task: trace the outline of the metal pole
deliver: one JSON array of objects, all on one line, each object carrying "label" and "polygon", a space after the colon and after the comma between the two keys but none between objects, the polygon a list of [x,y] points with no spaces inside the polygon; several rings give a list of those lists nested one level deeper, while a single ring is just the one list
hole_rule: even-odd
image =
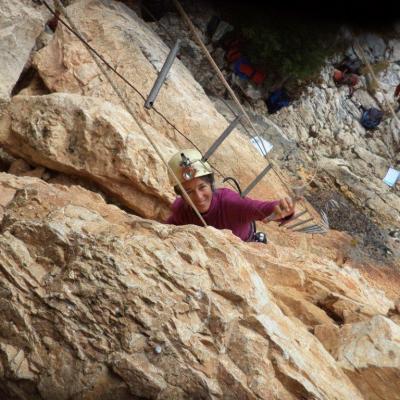
[{"label": "metal pole", "polygon": [[202,161],[207,161],[209,157],[210,157],[226,138],[238,124],[243,114],[237,116],[223,132],[205,153],[202,159]]},{"label": "metal pole", "polygon": [[293,229],[293,228],[309,222],[314,220],[312,219],[314,218],[312,218],[302,221],[299,222],[293,225],[286,227],[288,229]]},{"label": "metal pole", "polygon": [[268,172],[272,167],[271,163],[270,165],[269,163],[265,168],[253,181],[242,193],[242,197],[245,197],[257,184]]},{"label": "metal pole", "polygon": [[279,226],[283,226],[288,224],[288,223],[292,222],[297,219],[301,216],[308,212],[309,211],[305,210],[296,214],[290,219],[286,221],[280,223]]},{"label": "metal pole", "polygon": [[171,67],[178,52],[181,43],[180,39],[177,39],[174,46],[169,53],[163,66],[151,90],[145,103],[145,107],[149,109],[152,107],[160,90],[162,85],[164,82]]},{"label": "metal pole", "polygon": [[326,233],[327,231],[327,230],[318,225],[312,225],[306,227],[294,230],[293,231],[293,232],[310,233]]}]

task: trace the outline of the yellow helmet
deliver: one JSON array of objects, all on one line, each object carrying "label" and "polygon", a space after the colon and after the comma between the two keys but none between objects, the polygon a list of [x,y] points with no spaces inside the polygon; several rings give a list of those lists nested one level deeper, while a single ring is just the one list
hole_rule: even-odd
[{"label": "yellow helmet", "polygon": [[[208,162],[202,160],[202,154],[198,150],[194,149],[186,149],[178,152],[169,160],[168,164],[177,177],[181,183],[199,177],[211,174],[213,173],[211,167]],[[174,187],[176,185],[176,181],[170,173],[169,177],[172,184]]]}]

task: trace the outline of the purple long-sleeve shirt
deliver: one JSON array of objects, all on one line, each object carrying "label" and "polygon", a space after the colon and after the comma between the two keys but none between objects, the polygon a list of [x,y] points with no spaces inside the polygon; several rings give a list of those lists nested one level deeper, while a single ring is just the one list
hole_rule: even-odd
[{"label": "purple long-sleeve shirt", "polygon": [[[229,229],[237,236],[245,241],[249,240],[251,233],[251,221],[261,220],[272,214],[274,206],[280,201],[260,201],[247,198],[243,198],[237,193],[229,189],[223,188],[216,190],[213,194],[209,210],[205,213],[202,216],[207,224],[218,229]],[[192,224],[202,226],[203,225],[199,218],[190,206],[179,196],[174,202],[172,206],[172,215],[165,221],[169,224],[180,225]]]}]

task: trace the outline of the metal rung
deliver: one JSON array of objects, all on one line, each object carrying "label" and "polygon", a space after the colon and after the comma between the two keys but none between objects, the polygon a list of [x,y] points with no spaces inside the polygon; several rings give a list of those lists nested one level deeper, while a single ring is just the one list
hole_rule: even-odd
[{"label": "metal rung", "polygon": [[312,225],[310,226],[299,229],[294,230],[293,232],[312,233],[325,233],[328,231],[322,227],[318,225]]},{"label": "metal rung", "polygon": [[253,181],[242,193],[241,197],[245,197],[257,184],[268,172],[272,167],[271,163],[270,165],[269,163],[265,168]]},{"label": "metal rung", "polygon": [[237,116],[223,132],[205,153],[202,159],[202,161],[207,161],[209,157],[210,157],[226,138],[238,124],[243,114],[241,114]]},{"label": "metal rung", "polygon": [[298,233],[309,234],[325,234],[328,232],[324,230],[315,230],[313,231],[302,231]]},{"label": "metal rung", "polygon": [[312,221],[313,221],[313,218],[308,219],[303,221],[301,221],[293,225],[286,227],[288,229],[292,229],[296,227]]},{"label": "metal rung", "polygon": [[163,66],[160,71],[156,80],[145,102],[145,107],[149,109],[153,106],[157,96],[160,90],[162,85],[166,79],[168,73],[171,67],[178,52],[181,43],[180,39],[177,39],[174,46],[169,53]]},{"label": "metal rung", "polygon": [[297,219],[301,216],[308,212],[309,211],[305,210],[299,213],[294,215],[293,217],[286,221],[280,223],[279,226],[283,226],[287,224],[292,222]]}]

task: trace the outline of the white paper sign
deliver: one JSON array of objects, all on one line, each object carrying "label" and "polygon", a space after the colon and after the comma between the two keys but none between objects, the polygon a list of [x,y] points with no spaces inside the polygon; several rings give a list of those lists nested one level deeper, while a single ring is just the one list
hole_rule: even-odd
[{"label": "white paper sign", "polygon": [[395,185],[397,181],[400,177],[400,171],[397,170],[390,167],[386,175],[383,180],[386,184],[392,187],[395,186]]},{"label": "white paper sign", "polygon": [[265,156],[273,147],[273,145],[266,140],[258,136],[257,136],[249,140],[254,145],[261,155]]}]

